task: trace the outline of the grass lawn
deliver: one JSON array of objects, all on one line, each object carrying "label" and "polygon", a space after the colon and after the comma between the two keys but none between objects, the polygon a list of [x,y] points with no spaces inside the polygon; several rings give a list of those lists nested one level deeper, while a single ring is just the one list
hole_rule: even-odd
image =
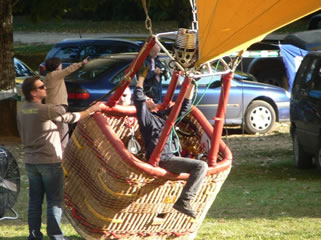
[{"label": "grass lawn", "polygon": [[[233,168],[216,199],[198,233],[196,240],[233,239],[241,240],[254,239],[284,239],[289,240],[320,239],[321,233],[321,206],[320,202],[321,190],[321,174],[315,169],[299,170],[294,167],[292,152],[292,144],[288,130],[289,124],[278,124],[278,129],[267,135],[249,135],[235,134],[230,130],[229,136],[223,138],[232,151],[234,158]],[[0,239],[19,240],[26,239],[28,233],[27,226],[27,198],[28,184],[22,163],[22,153],[20,145],[5,144],[6,148],[13,152],[20,164],[22,184],[20,195],[15,207],[20,216],[18,220],[0,221]],[[67,236],[73,239],[82,239],[64,217],[62,227]],[[45,224],[42,230],[45,234]]]}]

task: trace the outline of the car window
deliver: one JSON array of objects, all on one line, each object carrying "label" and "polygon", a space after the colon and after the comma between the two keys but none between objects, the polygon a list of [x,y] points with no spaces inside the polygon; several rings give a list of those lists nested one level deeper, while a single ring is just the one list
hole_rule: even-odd
[{"label": "car window", "polygon": [[[125,74],[125,70],[127,69],[127,67],[123,69],[116,74],[114,76],[110,81],[113,85],[117,85],[123,78]],[[137,77],[135,74],[130,84],[132,86],[136,85],[137,81]]]},{"label": "car window", "polygon": [[321,91],[321,59],[318,58],[317,61],[315,61],[314,69],[312,73],[312,77],[311,90],[316,90]]},{"label": "car window", "polygon": [[129,65],[130,61],[125,60],[113,59],[97,58],[92,60],[82,68],[73,73],[66,77],[66,80],[71,81],[79,82],[84,81],[88,82],[89,81],[93,81],[99,77],[109,78],[110,82],[115,85],[124,77],[125,71]]},{"label": "car window", "polygon": [[113,53],[119,53],[132,52],[136,52],[140,50],[140,47],[135,45],[120,44],[118,43],[112,46],[114,47],[112,49]]},{"label": "car window", "polygon": [[92,45],[84,48],[83,53],[84,51],[85,56],[89,56],[91,58],[95,58],[101,56],[105,56],[113,53],[111,46],[96,46]]},{"label": "car window", "polygon": [[31,76],[35,75],[34,73],[23,64],[20,61],[16,60],[14,61],[14,65],[15,67],[16,77],[20,77]]},{"label": "car window", "polygon": [[121,63],[120,62],[109,59],[110,60],[104,59],[96,59],[92,60],[82,68],[73,73],[66,77],[66,80],[77,81],[91,81],[100,76],[103,74],[107,76],[107,75],[111,73],[118,68],[120,68],[117,66]]},{"label": "car window", "polygon": [[315,72],[317,63],[317,59],[313,59],[311,64],[310,67],[311,68],[308,68],[306,73],[305,82],[306,87],[310,86],[312,83],[311,79],[312,80],[313,73]]},{"label": "car window", "polygon": [[105,56],[111,54],[117,53],[132,52],[137,52],[139,49],[139,47],[126,45],[124,44],[119,43],[115,44],[111,43],[112,44],[100,45],[93,45],[87,46],[82,50],[81,55],[83,55],[83,57],[88,56],[91,58],[97,58],[95,57]]},{"label": "car window", "polygon": [[55,47],[51,49],[48,53],[46,57],[46,59],[53,57],[54,57],[56,52],[59,51],[60,48]]},{"label": "car window", "polygon": [[308,86],[307,82],[309,83],[310,81],[306,81],[310,79],[309,73],[310,74],[311,74],[310,67],[313,66],[313,61],[314,63],[315,59],[308,56],[309,57],[304,58],[304,59],[296,75],[292,90],[292,94],[294,98],[295,97],[299,96],[301,91],[303,90],[307,90]]},{"label": "car window", "polygon": [[77,47],[63,47],[65,48],[60,48],[54,55],[53,57],[57,57],[61,59],[61,60],[67,62],[65,61],[70,61],[72,62],[76,60],[80,59],[79,53],[80,55],[80,49]]}]

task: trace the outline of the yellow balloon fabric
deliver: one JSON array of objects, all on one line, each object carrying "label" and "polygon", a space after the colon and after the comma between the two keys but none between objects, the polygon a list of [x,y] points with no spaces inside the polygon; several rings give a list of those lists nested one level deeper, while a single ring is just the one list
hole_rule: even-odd
[{"label": "yellow balloon fabric", "polygon": [[237,51],[244,50],[254,43],[262,40],[268,34],[296,20],[321,9],[321,0],[303,0],[299,1],[287,0],[197,0],[196,4],[197,6],[199,28],[198,32],[199,48],[199,57],[197,65],[210,61]]}]

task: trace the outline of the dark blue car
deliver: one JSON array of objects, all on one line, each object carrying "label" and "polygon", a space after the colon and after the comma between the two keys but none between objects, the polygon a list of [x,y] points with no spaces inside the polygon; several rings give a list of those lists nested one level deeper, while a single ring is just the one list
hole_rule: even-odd
[{"label": "dark blue car", "polygon": [[[271,130],[276,121],[289,121],[289,93],[285,90],[281,88],[256,82],[247,75],[235,75],[232,81],[229,100],[227,108],[225,123],[227,125],[242,125],[247,133],[265,133]],[[125,71],[136,55],[137,54],[118,54],[92,60],[83,68],[75,72],[66,78],[66,83],[68,92],[69,106],[71,111],[77,111],[86,108],[93,101],[99,99],[116,86],[123,76]],[[198,91],[196,103],[201,98],[198,107],[211,122],[215,115],[220,92],[220,76],[202,77],[198,82]],[[170,80],[171,70],[168,65],[169,58],[162,55],[161,60],[166,70],[162,77],[163,85],[163,95],[165,95]],[[136,76],[132,82],[132,88],[136,82]],[[177,95],[178,89],[175,94]]]},{"label": "dark blue car", "polygon": [[105,56],[110,54],[130,52],[135,52],[139,51],[144,42],[140,41],[133,41],[124,39],[110,38],[77,38],[73,39],[66,39],[56,43],[54,47],[49,51],[46,57],[39,67],[39,75],[45,76],[47,72],[45,67],[45,63],[46,59],[53,57],[57,57],[61,59],[63,68],[75,62],[79,62],[88,57],[91,59],[98,57]]},{"label": "dark blue car", "polygon": [[290,130],[293,142],[293,148],[295,163],[298,168],[308,168],[313,167],[315,162],[316,167],[321,171],[321,51],[312,51],[305,56],[297,72],[293,85],[290,106],[290,116],[291,126]]},{"label": "dark blue car", "polygon": [[[54,47],[50,50],[44,60],[39,67],[39,75],[45,76],[47,72],[45,67],[45,63],[46,59],[53,57],[57,57],[61,59],[63,68],[68,66],[73,63],[79,62],[88,57],[91,59],[117,53],[123,53],[138,52],[144,44],[148,36],[135,35],[129,34],[131,35],[123,35],[105,38],[80,38],[66,39],[56,43]],[[163,38],[162,43],[167,49],[171,49],[175,40],[168,38]]]}]

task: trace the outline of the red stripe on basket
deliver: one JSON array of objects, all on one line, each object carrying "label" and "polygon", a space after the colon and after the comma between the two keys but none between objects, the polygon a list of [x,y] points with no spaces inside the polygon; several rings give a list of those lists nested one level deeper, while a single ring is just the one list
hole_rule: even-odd
[{"label": "red stripe on basket", "polygon": [[72,167],[72,168],[76,169],[75,174],[82,179],[85,185],[90,191],[92,193],[92,197],[93,197],[98,201],[99,201],[102,206],[115,209],[120,209],[123,207],[117,207],[119,204],[119,199],[115,199],[111,200],[110,199],[109,197],[106,197],[105,192],[100,191],[94,183],[95,183],[94,179],[91,176],[86,169],[77,159],[73,158],[68,158],[70,162]]},{"label": "red stripe on basket", "polygon": [[[92,140],[88,135],[86,132],[86,130],[79,124],[80,125],[76,127],[80,130],[79,132],[87,141],[89,144],[86,145],[91,148],[95,153],[99,160],[101,160],[100,163],[106,168],[104,169],[115,177],[123,181],[124,182],[126,182],[131,185],[137,185],[137,182],[132,180],[131,178],[124,178],[120,175],[119,175],[117,171],[112,168],[106,163],[107,161],[101,154],[94,144]],[[140,180],[139,184],[146,184],[148,183],[154,185],[159,185],[163,184],[163,181],[153,181],[152,183],[145,181],[141,182]]]}]

